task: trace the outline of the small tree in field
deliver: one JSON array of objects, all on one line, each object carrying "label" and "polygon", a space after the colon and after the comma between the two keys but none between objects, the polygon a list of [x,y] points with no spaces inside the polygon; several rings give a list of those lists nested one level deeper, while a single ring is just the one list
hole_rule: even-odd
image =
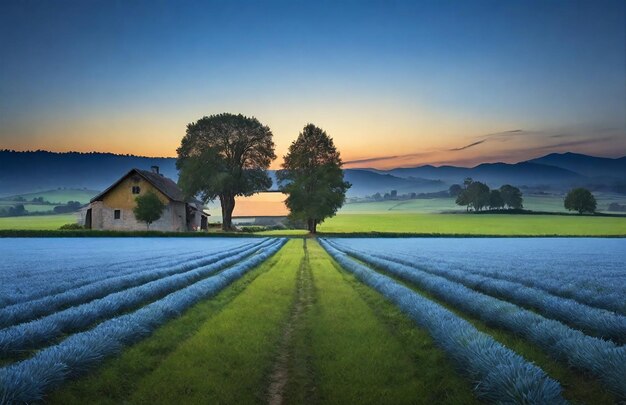
[{"label": "small tree in field", "polygon": [[580,214],[583,214],[585,212],[593,213],[596,211],[597,205],[596,199],[590,191],[584,188],[575,188],[570,191],[567,195],[564,201],[564,206],[567,210],[572,211],[576,211]]},{"label": "small tree in field", "polygon": [[507,184],[502,186],[499,190],[504,203],[509,209],[523,209],[523,198],[521,190],[518,188]]},{"label": "small tree in field", "polygon": [[346,192],[351,185],[344,181],[340,155],[330,137],[321,129],[309,123],[291,145],[282,165],[283,169],[278,172],[277,176],[281,190],[287,194],[286,204],[290,211],[290,219],[306,221],[308,230],[312,233],[316,233],[317,225],[327,218],[333,216],[344,203]]},{"label": "small tree in field", "polygon": [[158,220],[161,216],[164,209],[165,205],[158,197],[155,193],[151,191],[139,196],[135,199],[137,204],[133,211],[136,219],[147,224],[148,231],[151,223]]},{"label": "small tree in field", "polygon": [[491,209],[499,209],[503,208],[505,204],[501,194],[499,190],[492,190],[490,191],[489,200],[489,205]]}]

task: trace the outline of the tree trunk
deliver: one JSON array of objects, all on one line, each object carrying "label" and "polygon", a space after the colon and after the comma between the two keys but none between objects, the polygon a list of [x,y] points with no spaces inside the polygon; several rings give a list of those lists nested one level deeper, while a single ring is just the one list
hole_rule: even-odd
[{"label": "tree trunk", "polygon": [[235,199],[233,195],[224,194],[219,196],[222,210],[222,231],[232,231],[232,215],[235,205]]},{"label": "tree trunk", "polygon": [[312,218],[308,218],[307,221],[307,227],[309,232],[313,234],[317,233],[316,232],[316,228],[317,222],[316,220]]}]

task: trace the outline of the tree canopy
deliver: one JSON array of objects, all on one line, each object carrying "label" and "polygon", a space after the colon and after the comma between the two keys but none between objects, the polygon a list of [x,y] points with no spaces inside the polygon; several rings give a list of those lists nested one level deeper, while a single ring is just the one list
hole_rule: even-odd
[{"label": "tree canopy", "polygon": [[572,211],[577,211],[580,215],[586,212],[593,213],[596,211],[597,205],[596,199],[590,191],[584,188],[576,188],[569,191],[564,201],[564,206],[567,210]]},{"label": "tree canopy", "polygon": [[225,113],[202,118],[196,122],[188,124],[186,133],[178,150],[179,185],[188,197],[199,196],[205,203],[219,197],[222,210],[222,230],[232,230],[232,215],[235,205],[235,196],[248,196],[271,188],[272,181],[267,172],[269,165],[275,158],[273,136],[271,130],[253,117]]},{"label": "tree canopy", "polygon": [[290,211],[290,219],[297,221],[306,221],[308,230],[312,233],[316,233],[317,226],[327,218],[332,217],[345,201],[345,194],[351,185],[343,179],[342,161],[333,141],[326,132],[312,124],[308,124],[291,145],[282,165],[282,170],[278,171],[277,176],[281,190],[287,194],[286,204]]},{"label": "tree canopy", "polygon": [[[523,200],[521,191],[516,187],[505,185],[498,190],[492,190],[484,183],[476,181],[470,178],[466,178],[463,183],[463,187],[459,186],[460,190],[457,195],[456,202],[457,205],[466,206],[468,211],[471,207],[476,211],[480,211],[484,208],[496,209],[500,209],[506,206],[510,209],[519,209],[524,208],[522,204]],[[452,186],[450,192],[452,195]],[[455,188],[455,192],[459,190]]]},{"label": "tree canopy", "polygon": [[519,188],[512,186],[507,184],[500,187],[500,192],[505,206],[506,206],[510,209],[523,209],[523,200],[522,193]]},{"label": "tree canopy", "polygon": [[457,196],[456,201],[458,205],[466,206],[468,211],[470,207],[477,211],[479,211],[483,208],[489,206],[490,190],[486,184],[476,181],[470,178],[466,178],[464,181],[464,187]]},{"label": "tree canopy", "polygon": [[489,201],[489,205],[491,209],[500,209],[504,207],[505,203],[501,193],[499,190],[491,190],[490,192]]},{"label": "tree canopy", "polygon": [[160,218],[165,207],[165,205],[154,192],[151,191],[139,196],[135,199],[136,205],[133,212],[137,220],[146,223],[148,230],[152,223],[156,221]]}]

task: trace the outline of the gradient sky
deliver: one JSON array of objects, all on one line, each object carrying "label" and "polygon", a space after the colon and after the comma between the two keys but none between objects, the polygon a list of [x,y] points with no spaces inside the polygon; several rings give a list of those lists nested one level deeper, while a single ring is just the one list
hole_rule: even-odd
[{"label": "gradient sky", "polygon": [[527,1],[299,2],[77,1],[2,1],[0,7],[0,149],[104,151],[152,156],[174,156],[187,124],[211,113],[230,112],[252,115],[272,128],[280,157],[305,124],[311,122],[325,129],[334,138],[348,167],[393,167],[428,163],[468,165],[494,161],[514,162],[553,152],[571,151],[611,157],[626,155],[626,7],[624,1]]}]

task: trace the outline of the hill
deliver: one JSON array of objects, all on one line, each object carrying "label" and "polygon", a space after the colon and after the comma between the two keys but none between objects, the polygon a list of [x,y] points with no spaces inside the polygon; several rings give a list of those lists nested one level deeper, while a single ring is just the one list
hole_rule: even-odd
[{"label": "hill", "polygon": [[596,177],[615,178],[621,176],[626,176],[626,157],[616,158],[611,158],[597,157],[568,152],[569,153],[554,153],[538,158],[530,160],[527,162],[553,166],[572,171],[588,177]]},{"label": "hill", "polygon": [[574,186],[585,186],[594,190],[609,191],[626,193],[626,157],[615,159],[605,158],[569,153],[563,154],[551,154],[535,159],[514,164],[500,163],[484,163],[471,168],[452,166],[437,166],[428,165],[406,168],[399,168],[384,171],[369,169],[380,174],[388,174],[407,179],[414,177],[433,180],[440,180],[449,184],[462,182],[464,178],[468,177],[485,182],[492,187],[497,187],[506,183],[540,189],[565,190]]},{"label": "hill", "polygon": [[[460,183],[467,177],[486,182],[493,188],[506,183],[540,189],[563,190],[577,185],[589,187],[593,190],[626,192],[626,157],[614,159],[567,153],[549,155],[528,161],[514,164],[500,163],[486,163],[471,168],[451,166],[436,167],[429,165],[407,168],[400,168],[384,171],[373,169],[345,169],[346,179],[353,184],[348,193],[349,197],[361,196],[387,192],[394,189],[400,193],[441,191],[454,183]],[[18,152],[5,150],[0,152],[0,197],[60,189],[77,189],[102,190],[132,168],[148,168],[156,164],[165,176],[176,180],[178,176],[174,158],[145,157],[129,155],[117,155],[109,153],[57,153],[44,151]],[[269,174],[275,179],[273,171]]]},{"label": "hill", "polygon": [[444,190],[448,187],[445,183],[439,180],[433,180],[414,178],[403,178],[388,174],[381,174],[363,169],[344,169],[345,179],[353,185],[348,191],[348,196],[362,196],[374,194],[378,192],[382,193],[389,192],[396,189],[399,193],[422,192],[430,192]]},{"label": "hill", "polygon": [[[156,164],[164,175],[175,180],[179,177],[175,165],[176,158],[156,158],[127,155],[118,155],[107,153],[78,153],[74,152],[60,153],[41,151],[28,152],[0,151],[0,197],[37,193],[60,188],[75,189],[103,190],[133,167],[146,169]],[[447,186],[438,180],[404,179],[389,175],[382,175],[365,170],[346,169],[346,177],[353,185],[347,195],[358,196],[380,192],[388,192],[393,189],[403,192],[424,192],[444,190]],[[275,171],[269,171],[276,188]]]},{"label": "hill", "polygon": [[108,153],[78,153],[74,152],[58,153],[44,151],[24,152],[6,151],[0,151],[0,197],[5,197],[11,195],[38,192],[61,188],[103,190],[133,167],[148,168],[153,165],[157,165],[165,176],[176,179],[175,158],[160,158],[142,157],[130,155],[119,155]]},{"label": "hill", "polygon": [[63,188],[59,188],[54,190],[49,190],[38,192],[21,194],[0,198],[0,205],[3,202],[19,203],[20,198],[27,201],[31,201],[35,198],[41,198],[45,201],[52,204],[64,204],[70,201],[77,201],[83,204],[87,203],[92,198],[100,192],[96,190]]},{"label": "hill", "polygon": [[491,186],[497,187],[503,184],[509,183],[517,185],[539,186],[544,185],[563,185],[568,186],[584,180],[585,177],[572,171],[557,167],[547,165],[525,162],[515,164],[497,163],[485,163],[472,168],[467,168],[451,166],[443,166],[439,167],[427,166],[393,169],[385,172],[403,178],[419,177],[427,179],[438,179],[450,183],[461,183],[465,177],[470,177],[485,182]]}]

